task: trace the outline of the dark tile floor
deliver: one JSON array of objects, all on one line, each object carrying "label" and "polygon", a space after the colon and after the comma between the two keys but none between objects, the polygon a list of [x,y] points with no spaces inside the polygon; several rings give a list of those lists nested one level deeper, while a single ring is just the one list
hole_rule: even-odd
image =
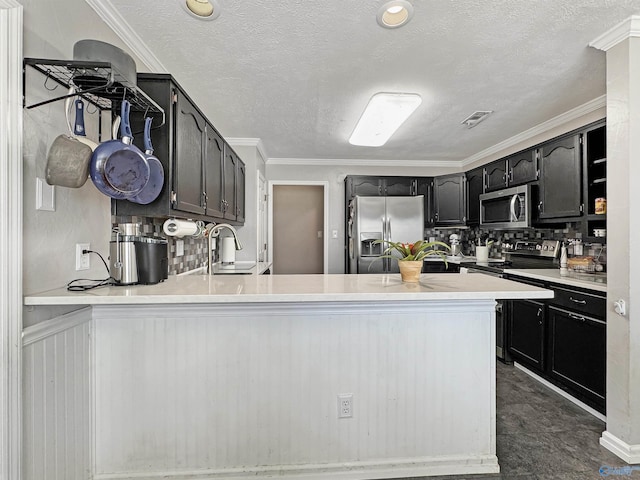
[{"label": "dark tile floor", "polygon": [[[519,369],[497,362],[497,454],[502,473],[494,475],[468,475],[421,477],[427,480],[587,480],[607,478],[599,475],[600,466],[622,467],[628,465],[599,444],[599,437],[606,427],[604,423],[530,377]],[[640,471],[633,471],[631,475],[613,475],[608,478],[640,478]]]}]

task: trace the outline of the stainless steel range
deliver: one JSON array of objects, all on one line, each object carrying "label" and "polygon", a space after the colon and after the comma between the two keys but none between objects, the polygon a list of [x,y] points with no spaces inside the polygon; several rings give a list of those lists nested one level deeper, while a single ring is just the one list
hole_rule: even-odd
[{"label": "stainless steel range", "polygon": [[[529,241],[518,241],[513,244],[503,244],[503,250],[505,258],[505,262],[475,263],[464,264],[461,272],[486,274],[494,276],[503,277],[506,270],[511,269],[547,269],[557,267],[560,250],[559,240]],[[506,348],[508,331],[507,326],[508,303],[497,299],[496,310],[496,352],[497,358],[505,363],[511,363],[512,361]]]}]

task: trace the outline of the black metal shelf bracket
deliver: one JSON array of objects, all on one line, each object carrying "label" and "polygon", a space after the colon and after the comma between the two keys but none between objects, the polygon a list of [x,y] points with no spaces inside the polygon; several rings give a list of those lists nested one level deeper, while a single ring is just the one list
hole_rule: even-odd
[{"label": "black metal shelf bracket", "polygon": [[[79,96],[100,110],[118,110],[122,100],[128,100],[131,105],[131,110],[141,112],[148,116],[161,118],[160,123],[154,122],[154,129],[165,124],[165,113],[163,109],[140,89],[129,81],[108,62],[98,62],[55,60],[47,59],[25,58],[23,68],[23,108],[30,109],[71,97]],[[65,94],[27,106],[26,95],[27,65],[45,76],[44,87],[50,91],[55,91],[59,86],[65,89]]]}]

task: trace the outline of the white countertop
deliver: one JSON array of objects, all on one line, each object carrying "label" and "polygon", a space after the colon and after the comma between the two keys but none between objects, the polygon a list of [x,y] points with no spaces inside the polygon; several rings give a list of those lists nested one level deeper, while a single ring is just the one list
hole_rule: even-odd
[{"label": "white countertop", "polygon": [[559,269],[508,269],[505,273],[511,274],[522,277],[547,281],[559,284],[589,289],[603,292],[607,291],[606,273],[592,273],[594,274],[568,272],[562,275]]},{"label": "white countertop", "polygon": [[552,291],[489,276],[480,283],[475,275],[459,274],[423,274],[419,283],[403,283],[399,274],[350,275],[334,274],[328,275],[201,275],[171,276],[164,282],[154,285],[115,286],[103,287],[85,292],[70,292],[63,288],[26,296],[24,300],[25,305],[92,305],[216,303],[310,302],[396,301],[472,300],[531,298],[552,298]]}]

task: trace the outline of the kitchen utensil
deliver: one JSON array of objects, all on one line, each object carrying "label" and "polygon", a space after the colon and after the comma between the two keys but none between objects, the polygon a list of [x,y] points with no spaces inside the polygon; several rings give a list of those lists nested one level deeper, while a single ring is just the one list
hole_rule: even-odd
[{"label": "kitchen utensil", "polygon": [[[137,86],[137,75],[135,62],[131,56],[119,48],[106,42],[90,39],[85,39],[75,42],[73,49],[73,59],[76,60],[92,62],[106,62],[110,63],[115,82],[114,86],[118,87],[122,85],[132,87]],[[110,72],[103,69],[86,69],[77,71],[82,73],[73,77],[73,83],[81,88],[89,88],[106,84],[110,79]]]},{"label": "kitchen utensil", "polygon": [[129,115],[130,105],[128,101],[122,100],[121,123],[120,127],[122,138],[109,140],[100,144],[93,153],[90,168],[91,178],[98,189],[103,193],[113,198],[122,199],[135,195],[141,191],[149,180],[150,171],[147,159],[138,148],[131,144],[132,136],[129,121]]},{"label": "kitchen utensil", "polygon": [[140,231],[141,223],[119,223],[117,229],[117,233],[118,231],[121,235],[132,236],[140,236]]},{"label": "kitchen utensil", "polygon": [[153,154],[153,147],[151,141],[150,131],[151,131],[152,118],[147,117],[145,120],[144,135],[144,142],[145,150],[144,154],[149,164],[150,172],[149,180],[142,190],[137,194],[129,199],[130,201],[141,204],[148,204],[154,201],[160,194],[164,185],[164,172],[162,164]]},{"label": "kitchen utensil", "polygon": [[[47,154],[47,162],[45,172],[45,179],[48,184],[72,188],[78,188],[84,185],[89,175],[89,169],[92,152],[90,147],[73,136],[65,134],[60,134],[53,142]],[[68,114],[69,100],[65,104],[65,116],[68,120]],[[71,95],[74,90],[70,90]]]},{"label": "kitchen utensil", "polygon": [[489,248],[488,246],[477,246],[475,247],[476,255],[476,261],[480,263],[484,263],[488,262],[488,258]]},{"label": "kitchen utensil", "polygon": [[137,263],[135,245],[135,241],[138,237],[126,235],[122,235],[116,231],[115,240],[110,241],[110,274],[113,278],[116,285],[129,285],[138,283]]},{"label": "kitchen utensil", "polygon": [[138,272],[138,282],[141,284],[156,284],[168,278],[168,240],[149,237],[139,237],[135,242],[136,259]]},{"label": "kitchen utensil", "polygon": [[85,125],[84,120],[84,113],[85,105],[83,101],[79,98],[74,101],[75,118],[75,122],[73,130],[73,134],[76,139],[81,142],[85,144],[91,148],[92,152],[97,148],[98,144],[92,140],[86,137]]}]

